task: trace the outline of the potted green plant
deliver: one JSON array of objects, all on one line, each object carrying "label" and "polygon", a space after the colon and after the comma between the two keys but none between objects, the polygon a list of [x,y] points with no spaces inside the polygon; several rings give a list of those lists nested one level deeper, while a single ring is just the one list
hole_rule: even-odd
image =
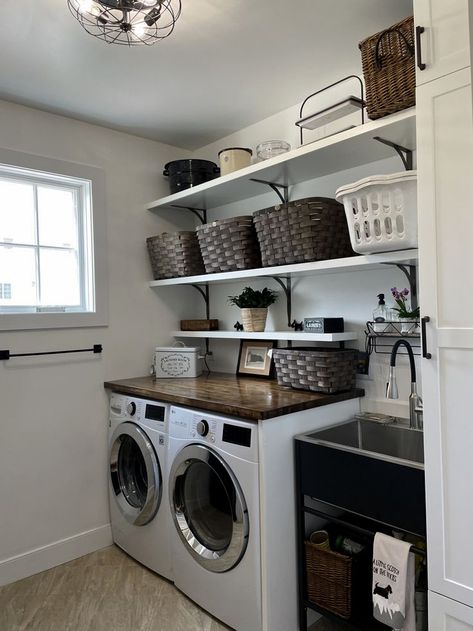
[{"label": "potted green plant", "polygon": [[254,290],[250,287],[245,287],[245,289],[238,295],[228,297],[230,303],[240,308],[244,331],[253,332],[260,332],[265,330],[268,308],[271,305],[277,300],[277,293],[265,287],[263,290]]},{"label": "potted green plant", "polygon": [[399,291],[395,286],[391,290],[392,295],[397,306],[393,308],[397,315],[401,324],[401,333],[404,334],[414,333],[419,324],[418,322],[420,314],[420,308],[411,309],[409,303],[406,301],[410,291],[406,288]]}]

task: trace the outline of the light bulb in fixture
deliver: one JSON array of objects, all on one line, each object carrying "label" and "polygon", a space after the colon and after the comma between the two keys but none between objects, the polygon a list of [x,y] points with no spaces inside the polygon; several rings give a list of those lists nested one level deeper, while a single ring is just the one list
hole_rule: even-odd
[{"label": "light bulb in fixture", "polygon": [[146,24],[143,22],[138,22],[140,23],[133,24],[131,29],[134,34],[138,37],[142,37],[145,34],[146,30]]},{"label": "light bulb in fixture", "polygon": [[92,0],[80,0],[79,7],[79,11],[83,14],[87,14],[87,13],[96,17],[100,15],[102,11],[98,5]]}]

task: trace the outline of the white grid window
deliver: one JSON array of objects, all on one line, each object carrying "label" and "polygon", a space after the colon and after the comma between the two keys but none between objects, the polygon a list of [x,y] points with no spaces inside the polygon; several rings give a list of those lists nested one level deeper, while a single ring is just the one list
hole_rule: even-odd
[{"label": "white grid window", "polygon": [[9,283],[0,283],[0,299],[11,300],[12,297],[11,292],[11,284]]},{"label": "white grid window", "polygon": [[93,262],[91,181],[14,167],[0,166],[0,313],[57,313],[74,312],[85,313],[95,311]]}]

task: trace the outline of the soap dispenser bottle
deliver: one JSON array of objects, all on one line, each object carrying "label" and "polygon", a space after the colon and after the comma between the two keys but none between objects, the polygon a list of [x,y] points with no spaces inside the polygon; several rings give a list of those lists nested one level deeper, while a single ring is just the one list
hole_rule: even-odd
[{"label": "soap dispenser bottle", "polygon": [[378,304],[377,308],[373,312],[373,328],[375,332],[381,333],[386,331],[388,325],[386,323],[388,319],[388,314],[389,312],[384,301],[385,295],[381,293],[377,295],[378,299]]}]

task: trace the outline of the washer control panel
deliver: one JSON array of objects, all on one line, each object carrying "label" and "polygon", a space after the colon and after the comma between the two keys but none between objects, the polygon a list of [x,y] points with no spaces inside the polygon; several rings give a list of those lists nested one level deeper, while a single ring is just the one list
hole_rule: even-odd
[{"label": "washer control panel", "polygon": [[110,399],[110,419],[131,420],[138,422],[150,422],[164,428],[167,416],[168,405],[156,401],[141,399],[115,393],[112,393]]}]

